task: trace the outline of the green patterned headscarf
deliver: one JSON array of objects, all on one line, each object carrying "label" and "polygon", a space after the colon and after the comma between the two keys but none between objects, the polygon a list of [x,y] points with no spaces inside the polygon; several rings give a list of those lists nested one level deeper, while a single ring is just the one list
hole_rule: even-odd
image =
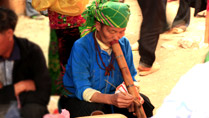
[{"label": "green patterned headscarf", "polygon": [[121,28],[125,28],[127,25],[129,19],[130,13],[129,5],[124,3],[118,2],[118,0],[110,0],[112,1],[104,0],[95,0],[91,5],[87,7],[87,8],[82,15],[86,20],[86,22],[83,27],[80,27],[81,35],[82,37],[89,33],[90,32],[95,30],[95,19],[100,22],[104,24],[112,27]]}]

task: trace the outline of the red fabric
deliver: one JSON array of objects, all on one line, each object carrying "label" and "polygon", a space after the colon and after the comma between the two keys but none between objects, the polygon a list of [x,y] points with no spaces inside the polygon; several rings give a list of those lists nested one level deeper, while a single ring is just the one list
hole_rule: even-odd
[{"label": "red fabric", "polygon": [[69,16],[60,14],[53,11],[50,11],[49,9],[48,14],[48,15],[50,23],[50,28],[53,29],[64,29],[78,27],[80,26],[86,21],[81,15],[77,16]]}]

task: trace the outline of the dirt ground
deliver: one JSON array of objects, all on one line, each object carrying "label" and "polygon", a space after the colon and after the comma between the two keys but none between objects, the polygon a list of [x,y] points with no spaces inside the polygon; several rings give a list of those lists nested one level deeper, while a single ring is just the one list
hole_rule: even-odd
[{"label": "dirt ground", "polygon": [[[141,87],[141,92],[147,95],[151,100],[155,107],[154,113],[156,113],[158,108],[160,107],[164,99],[170,92],[180,78],[184,74],[195,65],[199,63],[203,63],[206,54],[209,48],[202,43],[204,39],[205,27],[205,18],[198,18],[193,16],[194,9],[191,8],[192,11],[191,16],[191,21],[189,26],[186,32],[179,34],[161,34],[157,48],[156,53],[156,60],[161,66],[160,70],[154,73],[147,76],[141,76],[137,75],[137,79],[140,81]],[[28,18],[24,16],[19,16],[19,19],[16,31],[15,32],[16,36],[25,37],[32,41],[36,43],[41,47],[43,51],[47,61],[49,37],[49,22],[47,16],[42,20],[37,20]],[[138,40],[140,27],[142,19],[141,12],[136,0],[126,0],[125,2],[131,6],[131,15],[129,23],[126,31],[126,35],[132,44]],[[173,20],[177,11],[178,6],[178,2],[169,2],[167,6],[167,13],[168,23],[172,23]],[[57,97],[52,97],[49,106],[50,112],[52,112],[57,105]],[[135,68],[136,66],[137,68],[140,57],[137,51],[133,51]],[[193,44],[192,46],[189,44]]]}]

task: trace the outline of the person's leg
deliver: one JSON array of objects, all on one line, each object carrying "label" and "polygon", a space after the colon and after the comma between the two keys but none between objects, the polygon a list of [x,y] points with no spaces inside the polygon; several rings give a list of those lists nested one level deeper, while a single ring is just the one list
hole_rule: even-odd
[{"label": "person's leg", "polygon": [[48,111],[47,106],[44,106],[39,104],[33,103],[29,103],[31,104],[27,104],[23,106],[22,107],[20,110],[21,116],[24,118],[43,118],[44,115],[48,113]]},{"label": "person's leg", "polygon": [[[169,30],[170,28],[167,21],[166,14],[166,10],[167,0],[162,0],[161,3],[162,3],[161,7],[162,5],[162,10],[161,17],[159,16],[160,17],[160,21],[161,23],[159,24],[162,24],[162,28],[160,33],[162,33]],[[131,47],[133,51],[138,51],[139,46],[139,42],[137,42],[133,44],[132,43]],[[147,8],[143,8],[143,12],[144,10],[145,9]],[[141,2],[138,4],[143,4]],[[146,14],[144,13],[143,13],[144,15]],[[150,12],[152,11],[147,11]]]},{"label": "person's leg", "polygon": [[163,33],[169,30],[170,28],[170,27],[167,21],[166,12],[167,0],[162,0],[162,2],[163,6],[162,4],[164,13],[162,13],[162,20],[161,21],[163,25],[161,33]]},{"label": "person's leg", "polygon": [[152,33],[146,35],[148,36],[145,37],[141,37],[139,41],[138,40],[139,44],[139,53],[141,57],[140,60],[139,65],[143,67],[151,68],[154,62],[156,57],[155,56],[155,52],[157,45],[158,42],[157,42],[159,38],[159,33],[158,35],[154,34],[150,34]]},{"label": "person's leg", "polygon": [[[150,71],[155,60],[155,52],[159,38],[159,36],[162,31],[163,26],[162,17],[166,16],[165,15],[165,11],[164,7],[165,7],[162,1],[163,0],[138,0],[139,5],[140,5],[143,17],[143,19],[140,32],[140,39],[138,40],[139,44],[139,53],[141,57],[140,59],[139,66],[139,71]],[[159,70],[159,68],[156,69]]]},{"label": "person's leg", "polygon": [[38,16],[41,14],[33,8],[31,2],[33,1],[29,0],[26,0],[26,15],[29,17]]},{"label": "person's leg", "polygon": [[180,0],[179,2],[179,6],[177,14],[173,22],[172,27],[175,28],[173,27],[178,27],[185,31],[188,26],[190,22],[190,10],[189,1],[187,0]]},{"label": "person's leg", "polygon": [[99,104],[97,103],[92,103],[80,100],[76,98],[73,98],[61,96],[59,103],[59,105],[61,109],[65,109],[69,111],[70,113],[70,118],[73,118],[83,116],[90,116],[92,112],[93,112],[97,110],[104,112],[106,114],[111,113],[111,110],[110,105]]},{"label": "person's leg", "polygon": [[10,107],[9,108],[5,116],[5,118],[21,118],[20,113],[20,108],[19,110],[17,101],[11,101]]},{"label": "person's leg", "polygon": [[80,38],[80,33],[78,27],[74,28],[62,29],[57,29],[56,32],[58,39],[59,45],[58,43],[59,49],[59,58],[61,65],[65,66],[67,63],[68,59],[70,55],[71,49],[75,41]]},{"label": "person's leg", "polygon": [[50,75],[51,77],[53,82],[52,83],[52,94],[60,95],[61,94],[63,90],[62,81],[62,76],[64,75],[65,67],[71,51],[71,49],[75,41],[80,38],[80,33],[78,28],[76,27],[77,28],[59,29],[51,29],[50,32],[50,37],[49,52],[48,56],[49,64],[48,62]]},{"label": "person's leg", "polygon": [[50,29],[50,39],[49,43],[48,56],[48,68],[50,75],[50,76],[52,80],[52,89],[51,94],[53,95],[57,95],[61,94],[61,90],[57,88],[60,87],[57,83],[59,78],[61,77],[61,71],[59,59],[58,46],[58,40],[57,36],[56,31],[55,29]]},{"label": "person's leg", "polygon": [[10,106],[10,104],[0,104],[0,118],[4,118]]}]

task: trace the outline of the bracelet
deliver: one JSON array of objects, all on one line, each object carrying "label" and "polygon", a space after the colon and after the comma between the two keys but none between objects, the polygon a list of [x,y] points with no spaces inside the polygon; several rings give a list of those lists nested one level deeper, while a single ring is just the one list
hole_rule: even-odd
[{"label": "bracelet", "polygon": [[117,56],[116,55],[116,59],[122,57],[123,55],[122,54]]},{"label": "bracelet", "polygon": [[133,84],[125,86],[127,87],[127,90],[130,86],[131,87],[135,85]]}]

